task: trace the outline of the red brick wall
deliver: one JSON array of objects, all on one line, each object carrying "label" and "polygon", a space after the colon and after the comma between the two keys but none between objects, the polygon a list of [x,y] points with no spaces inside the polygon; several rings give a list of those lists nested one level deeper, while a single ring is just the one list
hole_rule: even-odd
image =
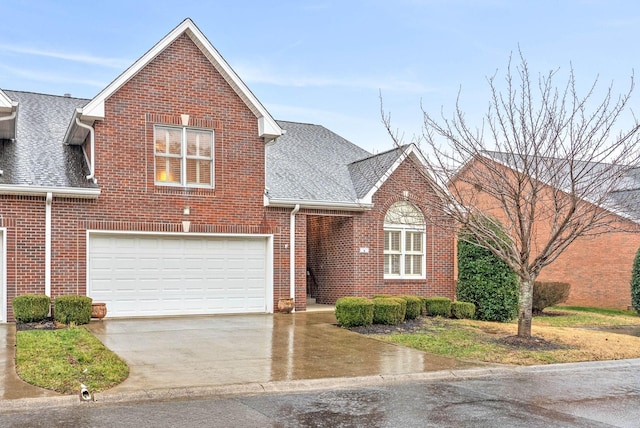
[{"label": "red brick wall", "polygon": [[354,277],[354,263],[358,263],[354,250],[353,218],[349,216],[308,216],[307,221],[308,234],[307,263],[315,279],[316,290],[315,295],[318,304],[333,304],[338,298],[348,295],[359,295],[361,291],[359,286],[362,280]]},{"label": "red brick wall", "polygon": [[[639,229],[633,223],[613,215],[611,218],[619,223],[613,227],[625,232],[610,232],[596,236],[579,238],[575,241],[553,262],[542,270],[537,279],[543,281],[558,281],[570,283],[571,287],[569,298],[565,304],[570,305],[625,309],[631,304],[630,289],[631,270],[635,253],[640,246],[640,233],[630,231]],[[479,192],[469,186],[459,185],[467,191],[466,197],[477,200],[478,206],[500,220],[506,226],[508,225],[506,217],[499,204],[484,192]],[[539,251],[547,241],[551,232],[549,223],[536,220],[532,244],[533,252]],[[540,195],[539,200],[545,200]]]},{"label": "red brick wall", "polygon": [[[52,205],[52,296],[71,293],[86,294],[86,233],[87,229],[180,232],[182,219],[191,221],[191,232],[274,234],[274,277],[276,282],[274,300],[288,284],[288,252],[281,247],[283,242],[288,243],[288,214],[277,212],[268,219],[263,203],[264,177],[264,141],[258,137],[257,119],[187,36],[183,35],[108,99],[105,104],[105,120],[95,122],[96,177],[102,193],[95,201],[54,198]],[[190,114],[190,126],[213,128],[215,133],[215,189],[194,189],[154,185],[153,124],[180,124],[180,114]],[[45,199],[3,196],[0,205],[0,216],[7,225],[8,245],[7,265],[8,310],[11,297],[29,292],[44,293],[44,247]],[[306,251],[304,239],[300,238],[299,250],[304,257]],[[191,215],[183,216],[183,206],[191,206]],[[303,266],[297,282],[304,282],[304,259]],[[306,226],[302,221],[298,233],[303,234]]]},{"label": "red brick wall", "polygon": [[[413,294],[425,296],[443,296],[455,298],[454,267],[454,243],[453,224],[432,209],[437,200],[427,180],[422,174],[414,159],[410,158],[404,161],[373,196],[374,206],[372,210],[352,213],[352,217],[312,217],[308,223],[310,239],[308,253],[309,265],[313,267],[319,284],[318,303],[334,303],[338,298],[349,295],[370,297],[377,294]],[[383,223],[387,209],[396,202],[404,199],[403,191],[408,192],[408,200],[421,210],[426,219],[426,279],[408,280],[384,279],[384,246]],[[369,253],[361,253],[359,248],[368,248]],[[344,260],[353,261],[352,265]]]}]

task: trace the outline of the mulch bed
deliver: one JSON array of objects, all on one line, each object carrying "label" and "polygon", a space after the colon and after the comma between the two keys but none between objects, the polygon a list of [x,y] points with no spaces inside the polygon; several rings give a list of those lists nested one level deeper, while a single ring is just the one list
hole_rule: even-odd
[{"label": "mulch bed", "polygon": [[53,318],[48,318],[38,322],[32,322],[26,323],[16,322],[16,331],[35,330],[54,330],[66,328],[68,327],[64,324],[59,323],[53,320]]},{"label": "mulch bed", "polygon": [[406,321],[397,325],[391,325],[375,324],[368,326],[351,327],[350,330],[361,334],[382,334],[405,333],[413,333],[428,330],[427,326],[425,324],[425,318],[420,317],[415,319]]},{"label": "mulch bed", "polygon": [[568,349],[571,347],[547,341],[540,337],[532,336],[529,338],[525,338],[517,336],[507,336],[501,338],[495,339],[495,342],[499,344],[518,349],[524,349],[532,351],[548,351],[564,349]]},{"label": "mulch bed", "polygon": [[[361,334],[376,334],[413,333],[437,331],[447,327],[447,323],[439,318],[427,317],[419,317],[417,319],[406,321],[397,325],[386,325],[376,324],[369,326],[362,326],[350,328],[350,330]],[[523,350],[538,351],[543,351],[565,349],[570,347],[547,341],[540,337],[523,338],[518,336],[503,336],[492,339],[494,342],[509,347]]]}]

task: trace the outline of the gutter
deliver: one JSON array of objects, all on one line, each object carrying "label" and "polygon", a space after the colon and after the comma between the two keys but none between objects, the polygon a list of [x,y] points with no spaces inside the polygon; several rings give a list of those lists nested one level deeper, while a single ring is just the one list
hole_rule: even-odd
[{"label": "gutter", "polygon": [[265,206],[285,208],[294,208],[298,206],[305,209],[333,210],[346,211],[365,211],[373,209],[373,203],[356,201],[354,202],[342,202],[320,201],[315,201],[311,200],[307,201],[291,199],[271,199],[267,196],[265,196]]},{"label": "gutter", "polygon": [[[296,271],[295,266],[295,227],[296,229],[295,221],[295,217],[301,208],[299,204],[297,204],[292,211],[290,215],[290,297],[295,299],[295,275]],[[295,311],[295,307],[294,307],[292,311]]]},{"label": "gutter", "polygon": [[57,197],[81,199],[97,199],[102,191],[98,188],[94,189],[87,189],[63,187],[27,186],[29,185],[0,185],[0,195],[40,196],[46,197],[48,193],[51,193],[53,197]]}]

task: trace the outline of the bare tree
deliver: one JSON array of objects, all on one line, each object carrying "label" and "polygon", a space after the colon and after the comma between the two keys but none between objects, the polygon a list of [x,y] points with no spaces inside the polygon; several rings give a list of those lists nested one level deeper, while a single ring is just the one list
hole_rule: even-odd
[{"label": "bare tree", "polygon": [[[502,86],[495,76],[488,78],[491,95],[488,110],[479,127],[473,127],[467,122],[458,96],[455,112],[450,120],[443,115],[438,120],[423,109],[424,127],[419,144],[427,160],[428,172],[443,190],[441,197],[447,201],[447,213],[482,245],[508,264],[519,276],[518,336],[531,337],[533,282],[543,268],[553,262],[578,237],[603,233],[634,224],[624,220],[639,202],[628,200],[633,188],[640,189],[639,125],[634,116],[630,129],[617,133],[613,129],[627,110],[634,83],[632,75],[628,91],[618,96],[612,94],[611,84],[601,96],[597,96],[597,78],[583,96],[579,95],[572,67],[565,85],[555,86],[556,70],[533,79],[526,61],[520,52],[520,62],[514,68],[510,59]],[[506,230],[509,241],[506,245],[496,245],[495,228],[487,227],[486,218],[497,218]],[[383,121],[395,144],[402,145],[397,133],[392,129],[390,117],[382,111]]]}]

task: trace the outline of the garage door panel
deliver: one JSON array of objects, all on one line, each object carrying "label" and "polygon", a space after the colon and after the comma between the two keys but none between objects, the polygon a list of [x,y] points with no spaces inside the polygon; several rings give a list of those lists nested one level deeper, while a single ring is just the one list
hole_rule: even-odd
[{"label": "garage door panel", "polygon": [[133,316],[266,312],[267,289],[266,238],[239,238],[221,237],[191,238],[164,236],[90,234],[89,241],[88,295],[97,301],[106,301],[110,317]]}]

